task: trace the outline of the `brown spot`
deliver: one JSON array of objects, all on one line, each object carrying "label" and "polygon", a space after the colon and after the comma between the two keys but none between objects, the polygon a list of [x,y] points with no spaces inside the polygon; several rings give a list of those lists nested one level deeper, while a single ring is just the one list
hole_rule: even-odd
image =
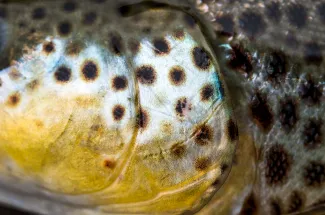
[{"label": "brown spot", "polygon": [[183,30],[181,29],[179,29],[174,32],[174,37],[179,40],[183,40],[185,36],[185,34]]},{"label": "brown spot", "polygon": [[126,77],[124,76],[118,76],[114,77],[114,78],[112,82],[112,85],[114,90],[117,91],[125,90],[128,85],[128,82]]},{"label": "brown spot", "polygon": [[155,53],[158,55],[164,55],[169,53],[170,51],[170,47],[168,43],[165,39],[156,39],[153,41],[154,49]]},{"label": "brown spot", "polygon": [[178,116],[180,117],[184,117],[185,114],[183,113],[185,112],[189,109],[190,111],[191,107],[190,109],[187,102],[187,98],[185,97],[181,97],[183,98],[178,99],[177,104],[176,102],[175,110]]},{"label": "brown spot", "polygon": [[38,80],[33,80],[33,81],[27,84],[27,88],[30,90],[35,90],[40,84]]},{"label": "brown spot", "polygon": [[272,146],[266,151],[265,158],[265,172],[266,182],[270,185],[279,185],[283,184],[287,181],[289,172],[290,172],[291,168],[292,161],[292,157],[286,150],[282,145],[276,144]]},{"label": "brown spot", "polygon": [[114,169],[116,166],[116,162],[112,160],[106,159],[108,160],[105,160],[103,165],[105,166],[103,167],[110,169]]},{"label": "brown spot", "polygon": [[184,156],[183,155],[185,154],[185,146],[183,144],[179,143],[175,143],[171,148],[170,151],[171,149],[172,156],[173,154],[176,158],[180,158]]},{"label": "brown spot", "polygon": [[183,68],[179,66],[176,66],[172,68],[169,73],[169,79],[172,84],[176,86],[178,86],[184,83],[186,78],[186,75]]},{"label": "brown spot", "polygon": [[200,94],[201,96],[201,100],[204,101],[208,101],[213,98],[215,91],[214,86],[211,84],[206,84],[201,90]]},{"label": "brown spot", "polygon": [[139,51],[141,46],[139,41],[135,40],[136,39],[131,39],[130,41],[129,39],[128,46],[130,50],[133,54],[137,54]]},{"label": "brown spot", "polygon": [[123,120],[122,119],[125,113],[125,108],[121,105],[115,105],[112,112],[114,120],[117,121]]},{"label": "brown spot", "polygon": [[53,42],[45,42],[47,43],[43,44],[43,52],[45,52],[47,54],[51,53],[55,51],[55,47]]},{"label": "brown spot", "polygon": [[13,80],[17,80],[21,78],[22,76],[22,74],[15,68],[11,69],[11,70],[8,75],[9,75],[10,79]]},{"label": "brown spot", "polygon": [[84,79],[88,81],[92,81],[96,80],[97,76],[98,78],[99,72],[97,64],[90,60],[88,60],[83,64],[82,68],[82,72]]},{"label": "brown spot", "polygon": [[63,21],[59,23],[58,27],[58,31],[61,36],[66,36],[70,34],[72,30],[72,24],[70,22],[66,21]]},{"label": "brown spot", "polygon": [[303,174],[304,179],[306,186],[313,187],[318,187],[322,186],[325,182],[325,164],[320,162],[312,161],[307,165],[305,166]]},{"label": "brown spot", "polygon": [[232,142],[233,141],[234,141],[238,140],[239,136],[238,135],[238,128],[235,122],[231,119],[227,122],[227,130],[228,136]]},{"label": "brown spot", "polygon": [[273,115],[269,106],[267,102],[267,100],[266,96],[263,95],[258,92],[252,96],[249,106],[250,111],[254,122],[261,128],[265,131],[271,130],[270,129],[274,120]]},{"label": "brown spot", "polygon": [[197,131],[195,135],[195,143],[201,146],[208,145],[210,143],[211,143],[213,136],[213,129],[207,125],[202,125]]},{"label": "brown spot", "polygon": [[67,68],[69,67],[64,66],[60,66],[56,71],[54,74],[55,79],[59,82],[61,83],[65,83],[70,81],[71,77],[71,69]]},{"label": "brown spot", "polygon": [[82,24],[83,23],[85,25],[90,25],[94,24],[97,18],[97,14],[93,11],[92,11],[85,13],[83,16]]},{"label": "brown spot", "polygon": [[297,212],[302,209],[304,204],[304,200],[302,196],[302,194],[297,191],[293,191],[290,196],[289,198],[288,213],[292,213]]},{"label": "brown spot", "polygon": [[258,214],[258,210],[255,197],[253,193],[251,193],[251,194],[247,196],[244,202],[241,210],[239,214],[240,215],[254,215]]},{"label": "brown spot", "polygon": [[124,48],[122,37],[117,33],[112,33],[109,35],[110,39],[110,48],[113,53],[117,55],[119,55],[123,52]]},{"label": "brown spot", "polygon": [[195,162],[195,166],[196,170],[200,171],[204,171],[205,170],[209,167],[210,163],[209,159],[205,157],[204,157],[197,159]]},{"label": "brown spot", "polygon": [[295,102],[291,98],[287,98],[285,101],[281,101],[280,109],[279,114],[279,120],[285,131],[289,132],[290,131],[294,128],[298,119],[297,110]]},{"label": "brown spot", "polygon": [[244,73],[249,76],[253,70],[252,62],[252,58],[250,52],[246,50],[245,50],[239,45],[233,45],[230,53],[230,57],[228,63],[228,64],[231,68]]},{"label": "brown spot", "polygon": [[138,80],[141,84],[148,85],[150,85],[154,83],[156,79],[156,73],[153,67],[148,65],[146,65],[139,67],[136,71],[136,76]]},{"label": "brown spot", "polygon": [[148,126],[149,120],[149,116],[148,112],[144,110],[141,107],[139,112],[140,113],[138,113],[136,118],[136,122],[139,128],[144,129]]},{"label": "brown spot", "polygon": [[208,70],[211,64],[211,60],[209,55],[205,49],[200,47],[194,47],[192,51],[192,55],[194,63],[197,67],[203,70]]},{"label": "brown spot", "polygon": [[40,128],[44,127],[44,123],[43,122],[39,120],[35,120],[35,125]]},{"label": "brown spot", "polygon": [[309,149],[314,149],[318,147],[322,144],[322,134],[321,130],[322,126],[322,122],[320,119],[316,120],[314,119],[310,119],[306,125],[305,124],[302,136],[302,139],[305,147]]},{"label": "brown spot", "polygon": [[19,103],[21,99],[21,97],[20,93],[16,92],[12,94],[11,94],[8,99],[7,101],[7,105],[13,107],[17,106]]}]

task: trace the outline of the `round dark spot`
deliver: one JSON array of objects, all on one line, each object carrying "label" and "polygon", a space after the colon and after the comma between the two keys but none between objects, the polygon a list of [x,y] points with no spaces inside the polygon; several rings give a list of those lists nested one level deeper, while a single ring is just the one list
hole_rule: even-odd
[{"label": "round dark spot", "polygon": [[84,49],[85,45],[84,43],[78,40],[74,40],[74,41],[68,43],[66,47],[65,53],[70,56],[77,55]]},{"label": "round dark spot", "polygon": [[213,97],[215,93],[215,89],[213,85],[211,84],[206,84],[201,90],[200,94],[202,102],[203,101],[207,101],[213,98]]},{"label": "round dark spot", "polygon": [[250,53],[246,50],[242,50],[244,49],[242,47],[238,45],[233,45],[232,48],[230,55],[229,62],[228,60],[228,65],[233,69],[241,71],[248,75],[250,75],[253,70],[252,62],[252,58]]},{"label": "round dark spot", "polygon": [[173,145],[170,150],[171,150],[171,154],[175,156],[176,158],[180,158],[184,156],[185,152],[185,150],[186,150],[184,145],[179,143],[177,143]]},{"label": "round dark spot", "polygon": [[269,19],[270,20],[274,23],[279,23],[281,19],[282,15],[282,12],[280,8],[280,3],[278,2],[273,2],[274,1],[270,2],[270,3],[266,5],[265,9],[265,13]]},{"label": "round dark spot", "polygon": [[206,51],[206,50],[200,47],[195,47],[192,52],[194,62],[196,66],[203,70],[205,70],[209,68],[211,64],[211,60],[209,55]]},{"label": "round dark spot", "polygon": [[164,55],[169,53],[170,52],[170,48],[168,42],[164,39],[156,39],[153,41],[154,49],[155,53],[158,55]]},{"label": "round dark spot", "polygon": [[288,213],[292,213],[297,212],[303,208],[304,201],[302,196],[303,195],[296,191],[293,191],[289,198]]},{"label": "round dark spot", "polygon": [[320,162],[312,161],[306,166],[305,166],[303,174],[304,179],[306,186],[318,187],[323,185],[325,181],[325,164],[324,164]]},{"label": "round dark spot", "polygon": [[289,172],[291,168],[292,158],[285,149],[282,145],[276,144],[275,144],[268,149],[265,155],[265,172],[266,182],[270,185],[279,185],[285,183],[288,177]]},{"label": "round dark spot", "polygon": [[92,61],[88,61],[90,60],[86,61],[83,65],[82,70],[83,78],[84,76],[85,80],[89,81],[93,81],[98,77],[99,73],[97,65]]},{"label": "round dark spot", "polygon": [[309,121],[304,127],[302,138],[304,142],[304,146],[310,149],[313,149],[320,146],[322,142],[322,131],[321,133],[322,122],[319,120],[315,121],[317,120],[311,119],[313,120],[309,120]]},{"label": "round dark spot", "polygon": [[64,83],[69,81],[71,77],[71,70],[65,66],[60,66],[54,74],[55,78],[57,81],[62,82]]},{"label": "round dark spot", "polygon": [[282,213],[282,211],[279,201],[275,200],[272,200],[270,203],[270,207],[271,211],[270,209],[271,214],[269,215],[281,215]]},{"label": "round dark spot", "polygon": [[194,137],[195,143],[201,146],[207,145],[212,142],[213,136],[213,129],[207,125],[201,125],[196,132]]},{"label": "round dark spot", "polygon": [[91,25],[95,22],[97,18],[97,14],[95,12],[91,11],[92,12],[88,12],[83,15],[83,19],[82,23],[85,25]]},{"label": "round dark spot", "polygon": [[300,97],[310,105],[318,104],[322,95],[321,89],[317,86],[315,84],[309,77],[307,80],[301,82],[300,86],[298,88],[298,93]]},{"label": "round dark spot", "polygon": [[193,19],[195,18],[187,14],[184,15],[184,20],[187,25],[192,28],[194,28],[195,27],[197,22],[195,21],[197,20]]},{"label": "round dark spot", "polygon": [[146,65],[139,67],[136,71],[136,76],[138,80],[141,84],[148,85],[150,85],[154,83],[156,79],[156,73],[152,66]]},{"label": "round dark spot", "polygon": [[221,26],[221,27],[220,31],[219,29],[217,30],[223,35],[229,36],[233,35],[234,31],[234,24],[233,17],[229,14],[225,14],[221,15],[218,15],[215,20],[215,22]]},{"label": "round dark spot", "polygon": [[317,11],[319,16],[322,23],[325,24],[325,2],[323,2],[317,5]]},{"label": "round dark spot", "polygon": [[48,53],[52,53],[55,49],[54,43],[52,42],[45,42],[47,43],[43,44],[43,50],[44,52],[50,54]]},{"label": "round dark spot", "polygon": [[110,36],[110,48],[113,53],[119,55],[123,52],[124,48],[122,38],[118,33],[111,33]]},{"label": "round dark spot", "polygon": [[137,54],[139,52],[141,44],[140,46],[140,42],[134,39],[130,39],[132,40],[129,40],[128,45],[129,49],[133,54]]},{"label": "round dark spot", "polygon": [[16,93],[11,94],[8,99],[7,104],[10,106],[14,107],[18,105],[21,99],[21,97],[20,93],[16,92]]},{"label": "round dark spot", "polygon": [[238,135],[238,128],[235,122],[231,119],[227,122],[227,130],[228,136],[232,142],[233,141],[234,141],[238,140],[239,136]]},{"label": "round dark spot", "polygon": [[256,94],[252,96],[249,106],[252,117],[254,122],[261,128],[265,131],[268,131],[272,126],[274,119],[273,114],[268,104],[266,96],[261,94],[257,92]]},{"label": "round dark spot", "polygon": [[284,101],[281,101],[281,103],[279,113],[279,120],[285,131],[289,132],[290,131],[294,128],[298,119],[297,110],[295,102],[290,98],[288,98]]},{"label": "round dark spot", "polygon": [[146,111],[141,108],[138,114],[137,113],[136,122],[139,128],[144,129],[148,126],[149,120],[149,114],[146,112],[148,111]]},{"label": "round dark spot", "polygon": [[123,117],[125,113],[125,108],[121,105],[118,105],[114,106],[112,113],[113,115],[113,117],[115,121],[119,121],[122,120]]},{"label": "round dark spot", "polygon": [[174,37],[179,40],[183,40],[185,36],[185,32],[181,29],[179,29],[174,32]]},{"label": "round dark spot", "polygon": [[127,85],[128,85],[127,78],[124,76],[116,76],[113,80],[113,81],[112,85],[114,90],[116,91],[120,91],[126,89]]},{"label": "round dark spot", "polygon": [[322,50],[318,44],[314,42],[310,42],[312,43],[307,43],[304,48],[304,58],[307,64],[313,64],[319,66],[322,62],[323,61]]},{"label": "round dark spot", "polygon": [[266,25],[264,21],[262,16],[259,14],[251,11],[247,11],[243,13],[242,13],[239,18],[239,25],[240,27],[247,36],[251,38],[254,38],[265,31]]},{"label": "round dark spot", "polygon": [[256,202],[256,200],[253,193],[252,193],[246,197],[242,208],[239,214],[237,215],[252,215],[257,214],[257,210],[258,210]]},{"label": "round dark spot", "polygon": [[45,8],[41,7],[37,7],[39,8],[35,8],[32,13],[32,19],[36,20],[40,20],[44,18],[45,18],[46,14],[46,12]]},{"label": "round dark spot", "polygon": [[175,66],[177,67],[173,67],[169,73],[169,79],[172,85],[178,86],[184,83],[186,78],[186,76],[183,68],[179,66]]},{"label": "round dark spot", "polygon": [[175,110],[178,116],[180,117],[184,117],[185,114],[183,113],[185,112],[189,109],[191,108],[188,107],[187,98],[183,97],[183,98],[178,99],[177,104],[176,102]]},{"label": "round dark spot", "polygon": [[7,9],[4,7],[0,7],[0,18],[1,18],[5,19],[7,16]]},{"label": "round dark spot", "polygon": [[110,160],[108,159],[104,161],[104,167],[110,169],[114,169],[116,166],[116,162],[112,160]]},{"label": "round dark spot", "polygon": [[204,171],[205,170],[209,167],[210,163],[209,159],[204,157],[200,158],[195,161],[195,166],[196,170],[200,171]]},{"label": "round dark spot", "polygon": [[306,25],[307,21],[308,14],[306,9],[303,5],[299,4],[291,4],[287,7],[286,12],[286,14],[288,18],[290,24],[298,28],[302,28]]},{"label": "round dark spot", "polygon": [[66,36],[71,33],[72,27],[71,23],[67,21],[62,21],[64,22],[59,23],[58,27],[58,31],[60,35],[65,36]]},{"label": "round dark spot", "polygon": [[66,1],[63,5],[62,7],[64,11],[68,12],[72,12],[76,10],[77,6],[76,2],[72,1]]},{"label": "round dark spot", "polygon": [[280,81],[279,78],[282,77],[286,74],[286,61],[285,56],[281,53],[273,52],[266,56],[265,61],[265,69],[267,73],[268,77],[269,80],[274,81]]}]

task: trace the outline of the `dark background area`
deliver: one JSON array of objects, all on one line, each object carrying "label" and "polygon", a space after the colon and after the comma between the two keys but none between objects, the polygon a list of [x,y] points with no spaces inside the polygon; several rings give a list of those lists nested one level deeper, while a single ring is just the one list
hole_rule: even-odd
[{"label": "dark background area", "polygon": [[30,213],[22,211],[15,209],[2,205],[0,205],[0,215],[35,215],[35,214]]}]

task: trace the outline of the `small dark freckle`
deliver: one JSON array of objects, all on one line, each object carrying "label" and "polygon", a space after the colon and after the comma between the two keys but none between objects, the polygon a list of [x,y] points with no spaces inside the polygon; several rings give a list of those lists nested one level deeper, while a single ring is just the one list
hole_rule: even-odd
[{"label": "small dark freckle", "polygon": [[180,40],[184,39],[185,35],[184,31],[180,29],[179,29],[175,31],[174,35],[176,39]]},{"label": "small dark freckle", "polygon": [[215,22],[219,24],[221,27],[221,29],[217,31],[219,31],[224,35],[229,36],[233,35],[234,31],[234,24],[233,17],[231,15],[227,14],[225,15],[221,15],[216,17]]},{"label": "small dark freckle", "polygon": [[97,65],[94,62],[90,61],[86,61],[83,66],[82,71],[82,73],[85,79],[89,81],[93,81],[98,77],[99,73]]},{"label": "small dark freckle", "polygon": [[76,10],[77,6],[77,4],[73,1],[68,1],[64,3],[63,6],[63,10],[67,12],[72,12]]},{"label": "small dark freckle", "polygon": [[45,18],[46,14],[46,12],[45,8],[41,7],[37,8],[36,8],[33,10],[32,17],[34,20],[39,20]]},{"label": "small dark freckle", "polygon": [[170,48],[168,42],[164,39],[157,39],[153,41],[154,49],[154,50],[157,55],[161,55],[168,54],[170,52]]},{"label": "small dark freckle", "polygon": [[81,52],[85,45],[80,41],[73,41],[68,43],[65,51],[67,55],[77,55]]},{"label": "small dark freckle", "polygon": [[295,102],[290,98],[287,98],[287,100],[279,102],[281,103],[280,107],[279,116],[279,120],[285,131],[289,132],[293,129],[296,124],[298,120],[297,109]]},{"label": "small dark freckle", "polygon": [[150,34],[152,30],[152,28],[150,27],[144,27],[142,31],[147,34]]},{"label": "small dark freckle", "polygon": [[148,111],[146,111],[141,108],[136,118],[137,124],[140,127],[138,128],[144,129],[146,128],[149,122],[149,114],[146,112]]},{"label": "small dark freckle", "polygon": [[304,6],[300,4],[292,4],[287,7],[286,12],[290,24],[298,28],[303,28],[307,23],[308,12]]},{"label": "small dark freckle", "polygon": [[48,42],[44,44],[43,47],[43,51],[47,53],[50,53],[54,51],[55,50],[54,43],[52,42]]},{"label": "small dark freckle", "polygon": [[25,21],[20,21],[18,24],[19,28],[21,28],[22,29],[27,27],[27,25]]},{"label": "small dark freckle", "polygon": [[200,47],[195,47],[192,52],[193,59],[196,66],[201,69],[203,70],[207,70],[210,66],[211,64],[211,60],[209,55],[206,50]]},{"label": "small dark freckle", "polygon": [[318,147],[322,144],[322,134],[321,130],[322,126],[322,121],[313,119],[312,119],[308,121],[308,122],[304,127],[302,138],[304,145],[307,149],[314,149]]},{"label": "small dark freckle", "polygon": [[72,26],[70,22],[65,21],[61,22],[58,26],[58,31],[62,36],[66,36],[67,35],[71,32],[72,28]]},{"label": "small dark freckle", "polygon": [[309,105],[313,105],[318,104],[322,95],[322,92],[320,88],[315,85],[314,81],[313,81],[309,78],[306,80],[301,82],[301,83],[298,88],[298,93],[301,98],[306,101]]},{"label": "small dark freckle", "polygon": [[317,9],[318,14],[322,23],[325,25],[325,2],[321,2],[323,3],[318,4]]},{"label": "small dark freckle", "polygon": [[156,77],[155,70],[150,66],[140,66],[136,71],[136,76],[138,80],[141,84],[148,85],[150,85],[154,83],[156,79]]},{"label": "small dark freckle", "polygon": [[178,101],[177,101],[175,109],[178,116],[183,117],[184,117],[184,112],[186,111],[188,104],[187,105],[187,100],[184,96],[184,98],[178,99]]},{"label": "small dark freckle", "polygon": [[239,136],[238,135],[238,128],[236,124],[233,120],[230,119],[227,124],[227,128],[228,136],[229,137],[231,141],[235,141],[238,140]]},{"label": "small dark freckle", "polygon": [[181,158],[185,153],[185,146],[181,144],[177,143],[173,145],[170,150],[171,150],[171,153],[177,158]]},{"label": "small dark freckle", "polygon": [[127,78],[124,76],[116,76],[113,80],[113,89],[117,91],[124,90],[127,86],[128,85]]},{"label": "small dark freckle", "polygon": [[89,25],[93,24],[96,20],[97,18],[97,14],[94,12],[93,11],[85,13],[83,19],[82,23],[85,25]]},{"label": "small dark freckle", "polygon": [[202,157],[204,158],[201,158],[197,159],[195,163],[195,167],[198,171],[202,171],[206,170],[209,166],[210,162],[208,158]]},{"label": "small dark freckle", "polygon": [[207,101],[211,99],[211,97],[212,99],[215,93],[215,90],[212,84],[209,84],[205,85],[201,90],[201,94],[200,92],[201,98],[202,101]]},{"label": "small dark freckle", "polygon": [[11,95],[10,95],[7,103],[8,105],[13,107],[18,105],[21,99],[21,95],[19,93],[15,93]]},{"label": "small dark freckle", "polygon": [[7,17],[7,12],[6,8],[2,7],[0,7],[0,18],[4,18],[3,19]]},{"label": "small dark freckle", "polygon": [[187,14],[184,15],[184,20],[189,27],[194,28],[195,27],[197,22],[195,21],[197,20],[193,19],[195,18]]},{"label": "small dark freckle", "polygon": [[267,4],[265,8],[265,12],[267,16],[271,21],[275,23],[279,23],[282,17],[282,12],[280,8],[280,3],[278,2],[273,2],[273,1],[268,4]]},{"label": "small dark freckle", "polygon": [[210,143],[211,143],[213,136],[213,129],[207,125],[200,126],[196,133],[195,136],[194,141],[195,139],[195,143],[201,146],[208,145]]},{"label": "small dark freckle", "polygon": [[105,160],[104,163],[104,167],[111,169],[114,169],[116,165],[116,162],[112,160]]},{"label": "small dark freckle", "polygon": [[322,52],[322,50],[318,44],[314,42],[313,42],[305,44],[304,53],[305,60],[307,64],[314,64],[318,66],[322,63],[323,59]]},{"label": "small dark freckle", "polygon": [[251,75],[253,70],[252,62],[252,58],[250,53],[242,48],[242,47],[238,45],[234,45],[233,47],[232,45],[232,49],[230,57],[228,64],[232,69],[235,69],[243,72],[248,75]]},{"label": "small dark freckle", "polygon": [[220,180],[218,177],[211,185],[214,187],[216,187],[220,185],[221,183],[220,184]]},{"label": "small dark freckle", "polygon": [[185,82],[186,76],[184,71],[182,67],[176,66],[178,67],[173,67],[169,73],[169,79],[172,84],[176,86],[178,86]]},{"label": "small dark freckle", "polygon": [[117,33],[114,33],[110,34],[110,47],[112,52],[118,55],[119,55],[123,52],[124,48],[123,41],[122,42],[122,37]]},{"label": "small dark freckle", "polygon": [[221,167],[221,174],[223,174],[229,169],[229,165],[227,164],[222,164]]},{"label": "small dark freckle", "polygon": [[38,80],[33,80],[33,81],[28,84],[27,83],[27,88],[31,90],[35,90],[39,85],[40,84]]},{"label": "small dark freckle", "polygon": [[251,11],[247,11],[240,15],[239,20],[239,26],[248,37],[253,38],[257,37],[257,36],[265,31],[266,27],[265,21],[264,21],[262,16],[259,14]]},{"label": "small dark freckle", "polygon": [[65,66],[62,66],[58,68],[54,75],[55,75],[56,80],[60,82],[64,83],[69,81],[71,77],[71,70]]},{"label": "small dark freckle", "polygon": [[113,109],[113,116],[115,121],[119,121],[122,120],[123,117],[125,113],[125,109],[124,107],[120,105],[116,105]]}]

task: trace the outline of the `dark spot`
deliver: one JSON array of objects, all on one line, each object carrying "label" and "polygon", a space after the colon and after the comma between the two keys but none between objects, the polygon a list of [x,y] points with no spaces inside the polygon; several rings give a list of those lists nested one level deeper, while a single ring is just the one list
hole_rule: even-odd
[{"label": "dark spot", "polygon": [[315,86],[315,83],[310,79],[312,78],[307,78],[307,80],[301,82],[300,86],[298,88],[298,93],[301,98],[306,101],[310,105],[318,104],[322,95],[321,89],[319,87]]},{"label": "dark spot", "polygon": [[77,6],[77,4],[73,1],[66,1],[63,5],[63,10],[67,12],[72,12],[76,10]]},{"label": "dark spot", "polygon": [[107,159],[107,160],[104,161],[104,166],[105,168],[114,169],[116,165],[116,162],[112,160]]},{"label": "dark spot", "polygon": [[68,82],[70,80],[71,76],[71,70],[65,66],[60,66],[54,74],[56,80],[60,82]]},{"label": "dark spot", "polygon": [[141,44],[140,46],[140,42],[134,39],[130,39],[128,45],[130,50],[133,54],[137,54],[139,52]]},{"label": "dark spot", "polygon": [[85,44],[82,42],[78,40],[75,40],[71,42],[68,42],[65,52],[66,52],[66,54],[70,56],[77,55],[84,49]]},{"label": "dark spot", "polygon": [[16,93],[11,94],[8,99],[7,104],[10,106],[14,107],[18,105],[21,99],[21,97],[20,93],[16,92]]},{"label": "dark spot", "polygon": [[179,66],[175,66],[177,67],[173,67],[169,73],[169,79],[172,84],[176,86],[178,86],[184,83],[186,78],[186,76],[183,68]]},{"label": "dark spot", "polygon": [[173,154],[176,158],[180,158],[184,156],[185,152],[185,146],[183,144],[177,143],[173,145],[170,150],[171,150],[172,156]]},{"label": "dark spot", "polygon": [[112,113],[113,115],[113,117],[115,121],[119,121],[122,120],[123,117],[125,113],[125,108],[121,105],[118,105],[114,106]]},{"label": "dark spot", "polygon": [[203,70],[205,70],[209,68],[211,64],[211,60],[209,55],[206,51],[206,50],[200,47],[195,47],[192,52],[194,62],[196,66]]},{"label": "dark spot", "polygon": [[280,3],[278,2],[273,2],[274,1],[270,2],[270,3],[266,5],[265,9],[265,13],[270,20],[274,23],[279,23],[281,19],[282,15],[282,11],[280,9]]},{"label": "dark spot", "polygon": [[306,8],[303,5],[299,4],[291,4],[287,7],[286,12],[287,12],[286,14],[288,18],[290,24],[298,28],[302,28],[306,25],[308,16]]},{"label": "dark spot", "polygon": [[288,98],[284,101],[279,102],[281,103],[279,113],[279,120],[285,131],[288,132],[292,130],[296,124],[296,123],[298,119],[297,110],[295,102],[290,98]]},{"label": "dark spot", "polygon": [[48,53],[52,53],[55,49],[54,43],[52,42],[46,42],[43,46],[43,50],[44,52],[50,54]]},{"label": "dark spot", "polygon": [[0,7],[0,18],[4,18],[3,19],[7,18],[7,9],[4,7]]},{"label": "dark spot", "polygon": [[212,142],[213,136],[213,129],[207,125],[203,125],[199,127],[195,134],[195,143],[201,146],[207,145]]},{"label": "dark spot", "polygon": [[155,53],[158,55],[164,55],[169,53],[170,52],[170,48],[168,42],[164,39],[156,39],[153,41],[154,49]]},{"label": "dark spot", "polygon": [[197,20],[193,19],[195,18],[187,14],[184,15],[184,20],[187,25],[192,28],[194,28],[195,27],[197,22],[195,21]]},{"label": "dark spot", "polygon": [[270,203],[271,214],[269,215],[280,215],[282,214],[282,210],[279,202],[280,201],[272,200]]},{"label": "dark spot", "polygon": [[281,185],[285,183],[287,181],[289,172],[291,169],[292,158],[291,156],[282,145],[276,144],[275,144],[268,149],[265,155],[265,172],[266,182],[270,185]]},{"label": "dark spot", "polygon": [[207,101],[211,99],[212,98],[213,98],[215,91],[215,89],[213,85],[211,84],[206,84],[201,90],[200,94],[202,102],[203,101]]},{"label": "dark spot", "polygon": [[191,109],[188,104],[187,100],[184,96],[183,98],[178,99],[177,104],[176,102],[175,110],[178,116],[180,117],[184,117],[185,114],[183,113],[187,111],[187,110],[191,110]]},{"label": "dark spot", "polygon": [[299,192],[295,191],[293,191],[289,198],[288,213],[293,213],[298,211],[302,209],[303,207],[304,201],[301,194]]},{"label": "dark spot", "polygon": [[234,45],[233,47],[232,45],[232,50],[230,56],[230,60],[229,58],[228,64],[232,69],[239,70],[243,72],[248,75],[250,75],[253,70],[253,67],[251,62],[252,60],[251,54],[247,51],[245,49],[244,51],[242,47],[238,45]]},{"label": "dark spot", "polygon": [[309,42],[311,43],[306,44],[304,50],[304,58],[307,64],[314,64],[318,66],[322,63],[323,59],[322,52],[322,50],[317,43],[313,42]]},{"label": "dark spot", "polygon": [[97,78],[99,74],[98,67],[93,61],[88,61],[90,60],[86,61],[83,65],[82,70],[83,78],[84,76],[85,80],[89,81],[93,81]]},{"label": "dark spot", "polygon": [[284,54],[275,52],[272,53],[266,56],[265,63],[265,69],[267,73],[268,77],[269,80],[274,81],[280,81],[279,78],[282,77],[286,74],[286,60]]},{"label": "dark spot", "polygon": [[152,28],[150,27],[143,27],[142,32],[148,34],[150,34],[152,32]]},{"label": "dark spot", "polygon": [[82,23],[85,25],[91,25],[95,22],[97,18],[97,14],[95,12],[91,11],[92,12],[88,12],[83,15],[83,19]]},{"label": "dark spot", "polygon": [[203,157],[198,159],[197,159],[195,163],[195,166],[196,170],[201,171],[202,171],[206,170],[209,166],[210,162],[208,158]]},{"label": "dark spot", "polygon": [[304,169],[303,175],[306,186],[318,187],[323,185],[325,181],[325,164],[321,163],[322,162],[311,161]]},{"label": "dark spot", "polygon": [[247,11],[243,13],[242,13],[239,18],[239,25],[240,27],[247,36],[251,38],[254,38],[265,31],[266,25],[264,21],[262,16],[259,14],[251,11]]},{"label": "dark spot", "polygon": [[183,30],[181,29],[179,29],[175,31],[174,36],[175,38],[179,40],[183,40],[185,36],[185,34]]},{"label": "dark spot", "polygon": [[252,193],[246,197],[241,210],[239,214],[240,215],[252,215],[257,214],[257,207],[256,200],[253,193]]},{"label": "dark spot", "polygon": [[228,169],[229,169],[229,165],[227,164],[222,164],[220,170],[221,168],[221,174],[225,174]]},{"label": "dark spot", "polygon": [[45,8],[41,7],[37,7],[39,8],[35,8],[32,13],[32,19],[37,20],[39,20],[45,18],[46,14],[46,12]]},{"label": "dark spot", "polygon": [[154,83],[156,79],[156,74],[153,68],[153,67],[147,65],[139,67],[136,71],[136,76],[138,80],[141,84],[150,85]]},{"label": "dark spot", "polygon": [[113,79],[113,83],[112,84],[115,91],[117,91],[124,90],[127,86],[128,85],[127,78],[124,76],[117,76]]},{"label": "dark spot", "polygon": [[319,120],[315,121],[317,120],[311,119],[313,120],[309,120],[309,121],[304,127],[302,138],[304,142],[303,142],[305,147],[309,149],[313,149],[319,147],[322,143],[322,131],[321,133],[322,122]]},{"label": "dark spot", "polygon": [[67,21],[62,21],[64,22],[59,23],[58,27],[58,31],[60,35],[65,36],[66,36],[71,33],[72,27],[71,23]]},{"label": "dark spot", "polygon": [[123,52],[124,48],[122,38],[118,33],[111,33],[110,36],[110,48],[112,52],[118,55],[119,55]]},{"label": "dark spot", "polygon": [[317,11],[319,16],[322,23],[325,24],[325,2],[323,2],[317,5]]},{"label": "dark spot", "polygon": [[148,111],[146,111],[141,108],[138,114],[137,113],[136,122],[139,128],[144,129],[146,128],[149,122],[149,116],[147,112]]},{"label": "dark spot", "polygon": [[231,119],[230,119],[227,124],[227,130],[228,136],[231,141],[235,141],[238,140],[239,136],[238,135],[238,128],[235,122]]},{"label": "dark spot", "polygon": [[274,120],[273,114],[268,104],[266,96],[263,95],[257,92],[256,94],[252,96],[249,106],[252,117],[255,123],[264,130],[267,131],[271,128]]},{"label": "dark spot", "polygon": [[27,84],[27,88],[30,90],[35,90],[40,84],[38,80],[35,80],[31,81],[31,82]]},{"label": "dark spot", "polygon": [[219,176],[218,178],[214,180],[215,181],[211,184],[213,187],[217,187],[221,185],[221,180],[220,182]]},{"label": "dark spot", "polygon": [[228,14],[223,14],[225,15],[218,15],[215,20],[215,22],[221,26],[221,28],[220,30],[218,29],[222,35],[229,36],[233,35],[234,31],[234,22],[232,16]]}]

